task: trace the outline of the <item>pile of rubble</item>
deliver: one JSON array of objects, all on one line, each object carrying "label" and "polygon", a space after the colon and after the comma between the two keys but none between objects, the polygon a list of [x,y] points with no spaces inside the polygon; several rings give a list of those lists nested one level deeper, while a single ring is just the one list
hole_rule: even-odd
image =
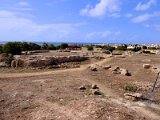
[{"label": "pile of rubble", "polygon": [[87,90],[88,90],[90,95],[97,95],[104,96],[104,93],[100,91],[100,88],[95,84],[91,85],[83,85],[78,88],[82,91]]}]

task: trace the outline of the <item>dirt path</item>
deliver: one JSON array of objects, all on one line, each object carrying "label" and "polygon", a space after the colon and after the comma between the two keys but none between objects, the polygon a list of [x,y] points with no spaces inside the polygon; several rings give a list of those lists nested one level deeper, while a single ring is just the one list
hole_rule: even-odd
[{"label": "dirt path", "polygon": [[[23,77],[29,77],[34,76],[45,75],[56,74],[64,72],[68,72],[81,71],[89,67],[91,64],[85,64],[87,65],[83,65],[79,68],[75,68],[62,70],[53,71],[39,72],[25,73],[0,73],[0,78],[8,78]],[[111,60],[111,58],[107,58],[103,60],[95,63],[93,64],[97,64],[101,65],[105,63],[106,62]]]}]

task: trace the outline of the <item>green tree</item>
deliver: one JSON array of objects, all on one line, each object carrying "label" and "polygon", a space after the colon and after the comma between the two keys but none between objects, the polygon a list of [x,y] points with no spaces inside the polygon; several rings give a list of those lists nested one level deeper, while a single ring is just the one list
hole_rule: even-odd
[{"label": "green tree", "polygon": [[0,54],[3,53],[3,47],[4,46],[0,45]]},{"label": "green tree", "polygon": [[43,43],[42,47],[41,45],[42,50],[49,50],[49,45],[47,43]]},{"label": "green tree", "polygon": [[49,45],[49,50],[56,50],[56,47],[52,44]]},{"label": "green tree", "polygon": [[19,43],[17,42],[9,42],[5,44],[3,48],[4,53],[14,55],[20,55],[21,53],[21,47]]},{"label": "green tree", "polygon": [[108,51],[113,52],[114,49],[115,51],[115,48],[110,46],[104,46],[103,49],[106,50],[110,50]]},{"label": "green tree", "polygon": [[41,46],[37,44],[33,43],[29,43],[29,50],[40,50],[41,48]]},{"label": "green tree", "polygon": [[87,47],[88,51],[93,51],[93,45],[88,45]]},{"label": "green tree", "polygon": [[25,42],[21,42],[23,43],[20,43],[21,49],[23,51],[29,51],[30,47],[29,43]]},{"label": "green tree", "polygon": [[66,43],[61,43],[60,47],[61,49],[65,49],[68,48],[68,44]]}]

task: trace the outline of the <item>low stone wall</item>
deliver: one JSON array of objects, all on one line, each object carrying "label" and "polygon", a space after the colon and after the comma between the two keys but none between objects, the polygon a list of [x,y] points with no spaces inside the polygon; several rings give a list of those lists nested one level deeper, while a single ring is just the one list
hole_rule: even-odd
[{"label": "low stone wall", "polygon": [[87,60],[87,57],[81,56],[62,56],[46,57],[37,57],[39,58],[35,57],[35,59],[32,55],[32,57],[25,59],[17,59],[12,61],[11,66],[11,67],[15,68],[13,67],[42,67],[56,65],[63,63],[70,62],[79,62]]}]

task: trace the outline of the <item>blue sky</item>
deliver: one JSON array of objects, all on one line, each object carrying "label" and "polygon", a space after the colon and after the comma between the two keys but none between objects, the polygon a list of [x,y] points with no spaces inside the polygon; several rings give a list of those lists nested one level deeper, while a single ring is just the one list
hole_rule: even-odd
[{"label": "blue sky", "polygon": [[0,41],[13,41],[17,40],[43,42],[77,42],[112,43],[160,43],[160,0],[0,0]]}]

